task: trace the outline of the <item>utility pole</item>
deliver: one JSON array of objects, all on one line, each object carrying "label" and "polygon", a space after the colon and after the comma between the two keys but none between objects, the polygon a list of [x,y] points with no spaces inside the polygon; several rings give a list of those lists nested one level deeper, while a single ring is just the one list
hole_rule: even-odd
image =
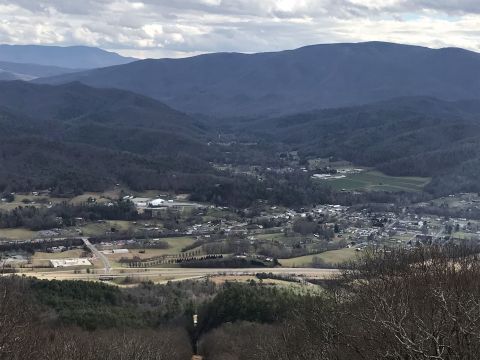
[{"label": "utility pole", "polygon": [[[203,360],[203,357],[199,355],[197,355],[198,353],[198,340],[196,335],[193,336],[195,336],[194,343],[194,354],[196,354],[192,356],[192,360]],[[192,317],[193,324],[194,328],[194,334],[196,333],[196,329],[198,325],[198,314],[196,313],[194,313]]]}]

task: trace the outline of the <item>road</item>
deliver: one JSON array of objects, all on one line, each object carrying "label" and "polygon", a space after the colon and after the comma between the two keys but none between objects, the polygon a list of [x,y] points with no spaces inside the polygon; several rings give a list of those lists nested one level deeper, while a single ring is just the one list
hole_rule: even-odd
[{"label": "road", "polygon": [[111,266],[107,257],[102,253],[92,244],[90,242],[87,238],[82,238],[82,239],[84,243],[97,258],[101,260],[104,265],[104,268],[105,274],[109,274],[111,270]]},{"label": "road", "polygon": [[[297,268],[262,268],[234,269],[230,268],[226,269],[216,269],[208,268],[204,269],[198,268],[159,268],[137,269],[128,269],[124,268],[114,269],[110,268],[108,278],[127,277],[127,276],[144,278],[155,277],[162,277],[173,280],[178,279],[188,279],[203,278],[209,276],[217,276],[221,275],[234,276],[253,276],[261,272],[265,272],[282,275],[289,275],[323,279],[330,278],[340,274],[340,270],[336,269]],[[43,279],[80,280],[96,280],[106,276],[103,274],[76,274],[71,270],[63,270],[61,271],[38,271],[25,273],[28,275]]]},{"label": "road", "polygon": [[441,228],[433,237],[434,242],[436,240],[440,240],[445,230],[444,228]]}]

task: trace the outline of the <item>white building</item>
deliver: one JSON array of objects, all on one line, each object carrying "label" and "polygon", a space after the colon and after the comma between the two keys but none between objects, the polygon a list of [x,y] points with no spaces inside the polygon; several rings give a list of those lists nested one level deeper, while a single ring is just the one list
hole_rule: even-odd
[{"label": "white building", "polygon": [[50,264],[55,268],[69,267],[84,266],[91,266],[92,264],[88,259],[82,258],[73,258],[71,259],[54,259],[50,260]]},{"label": "white building", "polygon": [[165,201],[166,200],[158,198],[160,199],[155,199],[148,202],[148,206],[153,207],[158,207],[163,206],[165,205]]}]

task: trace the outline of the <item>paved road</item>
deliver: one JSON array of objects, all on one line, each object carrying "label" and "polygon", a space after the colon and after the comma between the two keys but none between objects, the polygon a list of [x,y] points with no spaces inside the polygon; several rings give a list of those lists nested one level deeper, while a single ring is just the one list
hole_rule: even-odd
[{"label": "paved road", "polygon": [[87,238],[82,238],[83,241],[85,245],[89,248],[92,253],[93,254],[103,262],[105,274],[109,274],[111,270],[111,266],[107,257],[102,253],[92,244],[90,242]]},{"label": "paved road", "polygon": [[[170,279],[191,279],[212,276],[227,275],[231,276],[254,275],[260,272],[267,272],[277,274],[311,277],[312,278],[330,278],[341,273],[338,269],[293,268],[271,268],[227,269],[210,269],[188,268],[160,268],[138,269],[130,269],[123,268],[119,269],[112,269],[107,276],[113,278],[118,277],[135,276],[143,278],[153,277],[157,277],[161,276]],[[105,276],[105,274],[76,274],[70,270],[63,270],[61,271],[50,271],[28,272],[27,274],[35,277],[52,279],[52,278],[68,280],[68,279],[91,280],[99,279]]]}]

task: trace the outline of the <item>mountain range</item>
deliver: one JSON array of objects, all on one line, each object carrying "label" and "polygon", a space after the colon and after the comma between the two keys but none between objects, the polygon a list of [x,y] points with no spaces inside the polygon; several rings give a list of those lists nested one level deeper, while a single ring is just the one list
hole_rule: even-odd
[{"label": "mountain range", "polygon": [[[79,46],[70,46],[66,47],[54,46],[26,45],[8,45],[4,44],[0,46],[0,61],[13,63],[26,64],[33,64],[54,67],[64,68],[72,70],[97,68],[129,63],[137,59],[127,57],[123,57],[118,54],[93,47]],[[50,75],[41,75],[45,77]]]},{"label": "mountain range", "polygon": [[[122,182],[133,188],[181,188],[187,192],[207,181],[214,187],[220,182],[210,162],[224,161],[241,164],[267,164],[269,158],[275,160],[275,151],[297,150],[303,159],[321,156],[344,159],[398,176],[423,176],[433,178],[426,190],[439,195],[462,191],[479,191],[480,161],[480,54],[452,47],[437,50],[414,46],[373,42],[356,44],[317,45],[290,51],[258,54],[212,54],[183,59],[144,60],[97,69],[60,74],[54,72],[71,70],[41,65],[0,63],[0,79],[11,80],[26,67],[39,78],[32,81],[0,81],[0,164],[2,168],[0,188],[23,189],[49,187],[57,189],[59,193],[106,188],[113,183]],[[223,142],[215,143],[225,134],[227,138],[246,139],[258,147],[233,146],[221,149]]]},{"label": "mountain range", "polygon": [[7,81],[15,80],[19,80],[30,81],[37,78],[61,75],[74,72],[76,70],[52,66],[20,63],[16,63],[0,61],[0,80]]},{"label": "mountain range", "polygon": [[203,55],[181,59],[149,59],[101,69],[97,69],[37,80],[42,83],[57,84],[78,81],[95,87],[124,89],[155,98],[180,111],[224,117],[239,116],[265,116],[289,114],[317,109],[358,105],[404,96],[430,96],[445,100],[456,100],[480,97],[480,54],[457,48],[431,49],[424,47],[377,42],[361,43],[316,45],[288,51],[255,54],[221,53]]}]

